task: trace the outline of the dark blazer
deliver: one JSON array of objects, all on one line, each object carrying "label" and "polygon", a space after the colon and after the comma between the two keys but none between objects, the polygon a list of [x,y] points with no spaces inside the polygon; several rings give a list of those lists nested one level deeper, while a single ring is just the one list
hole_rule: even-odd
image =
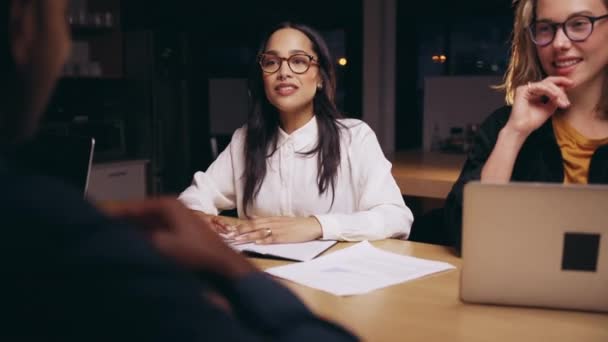
[{"label": "dark blazer", "polygon": [[[448,196],[445,205],[445,224],[450,236],[450,240],[458,250],[460,250],[461,238],[463,187],[467,182],[480,179],[482,169],[494,147],[501,129],[506,125],[511,111],[511,107],[501,107],[488,117],[480,127],[472,148],[459,177]],[[530,135],[523,145],[516,160],[511,179],[513,181],[563,183],[564,177],[564,170],[562,154],[553,131],[552,120],[548,120],[544,124]],[[589,183],[608,183],[608,145],[603,145],[596,150],[592,157],[588,177]]]},{"label": "dark blazer", "polygon": [[[1,304],[3,313],[0,341],[123,341],[239,341],[262,340],[309,341],[348,341],[356,339],[343,329],[316,317],[289,291],[261,273],[255,273],[235,283],[217,286],[208,277],[192,274],[159,254],[137,229],[105,217],[83,200],[81,193],[51,179],[27,174],[0,159],[0,216],[2,231],[0,238]],[[234,312],[229,315],[204,298],[203,293],[212,287],[224,295],[231,302]]]}]

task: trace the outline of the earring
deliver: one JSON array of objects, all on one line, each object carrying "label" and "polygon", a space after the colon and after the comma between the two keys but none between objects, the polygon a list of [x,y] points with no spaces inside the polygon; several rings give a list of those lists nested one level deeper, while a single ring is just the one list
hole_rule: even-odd
[{"label": "earring", "polygon": [[323,88],[323,84],[319,83],[318,85],[317,83],[317,89],[319,89],[319,90]]}]

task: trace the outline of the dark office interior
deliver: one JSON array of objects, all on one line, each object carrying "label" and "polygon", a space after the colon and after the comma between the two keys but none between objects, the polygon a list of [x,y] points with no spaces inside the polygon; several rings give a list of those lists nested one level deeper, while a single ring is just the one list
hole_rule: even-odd
[{"label": "dark office interior", "polygon": [[[608,0],[468,0],[464,1],[346,0],[259,1],[253,0],[9,0],[1,9],[0,63],[5,71],[0,114],[0,163],[6,289],[3,303],[10,315],[0,341],[26,340],[97,341],[131,340],[222,341],[407,341],[608,341],[608,230],[605,206],[608,185]],[[305,25],[275,27],[284,21]]]},{"label": "dark office interior", "polygon": [[[347,58],[349,64],[338,67],[339,106],[346,116],[362,118],[363,46],[363,1],[326,1],[288,2],[228,1],[202,5],[187,1],[101,1],[89,0],[85,14],[75,4],[70,13],[75,55],[83,45],[88,46],[84,63],[79,55],[67,65],[47,114],[44,130],[55,132],[74,132],[97,135],[95,162],[109,162],[117,160],[144,159],[148,161],[147,192],[151,194],[177,193],[187,186],[195,170],[204,170],[212,160],[209,140],[212,135],[209,111],[209,79],[246,78],[255,57],[256,44],[264,31],[280,21],[288,20],[310,24],[326,35],[334,54]],[[467,1],[456,5],[451,1],[418,4],[414,8],[410,3],[398,1],[396,15],[395,150],[419,149],[422,145],[423,78],[430,75],[500,75],[505,69],[512,12],[509,1]],[[446,55],[449,63],[435,63],[428,54]],[[233,122],[236,128],[243,122]]]}]

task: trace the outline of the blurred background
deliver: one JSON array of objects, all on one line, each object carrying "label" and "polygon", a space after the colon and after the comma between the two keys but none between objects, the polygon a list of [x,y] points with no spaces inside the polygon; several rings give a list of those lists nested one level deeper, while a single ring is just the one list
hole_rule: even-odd
[{"label": "blurred background", "polygon": [[[511,2],[507,0],[428,1],[417,3],[393,0],[221,1],[216,2],[120,0],[72,0],[68,18],[74,38],[73,50],[47,114],[43,129],[51,133],[89,135],[96,138],[95,162],[90,187],[90,196],[102,200],[122,200],[162,194],[176,194],[188,186],[195,170],[205,170],[229,139],[233,131],[245,122],[247,113],[246,79],[263,32],[281,21],[290,20],[308,24],[320,30],[330,45],[338,72],[338,104],[347,116],[364,119],[376,132],[386,155],[398,166],[401,156],[411,165],[410,156],[431,162],[444,154],[455,160],[453,169],[458,169],[464,159],[469,139],[485,116],[503,104],[503,95],[489,88],[501,81],[507,63],[512,14]],[[415,198],[426,195],[404,192],[404,196]],[[440,200],[446,194],[428,196]]]}]

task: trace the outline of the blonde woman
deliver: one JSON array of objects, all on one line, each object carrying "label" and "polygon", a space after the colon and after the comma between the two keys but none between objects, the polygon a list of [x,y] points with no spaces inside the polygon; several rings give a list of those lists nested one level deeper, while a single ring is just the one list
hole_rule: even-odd
[{"label": "blonde woman", "polygon": [[511,181],[551,182],[560,183],[608,183],[608,0],[522,0],[514,2],[516,8],[510,64],[501,88],[506,92],[507,106],[496,111],[483,123],[460,176],[448,197],[446,204],[446,223],[456,247],[460,247],[462,199],[463,186],[470,180],[479,180],[483,182],[504,183]]}]

